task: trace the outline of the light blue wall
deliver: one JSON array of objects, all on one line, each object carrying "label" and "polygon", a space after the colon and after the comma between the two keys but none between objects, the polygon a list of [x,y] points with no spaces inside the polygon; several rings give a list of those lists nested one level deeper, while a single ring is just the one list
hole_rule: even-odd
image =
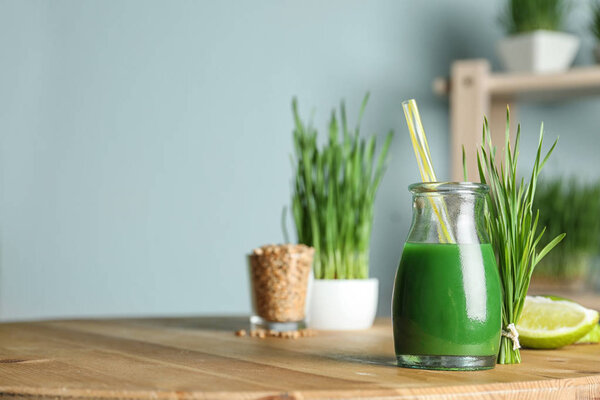
[{"label": "light blue wall", "polygon": [[[362,131],[383,133],[392,127],[397,133],[392,148],[392,159],[377,200],[371,259],[372,275],[381,279],[380,313],[389,313],[391,282],[410,220],[410,200],[405,186],[419,178],[400,107],[402,99],[418,98],[440,177],[447,178],[447,101],[431,95],[432,78],[446,74],[453,59],[487,56],[495,62],[494,43],[502,34],[495,21],[500,2],[466,1],[201,1],[0,1],[0,6],[0,317],[4,319],[115,315],[248,313],[249,307],[244,254],[253,247],[270,242],[281,242],[280,211],[290,198],[291,97],[296,94],[305,115],[315,108],[315,124],[324,127],[331,108],[344,96],[352,113],[368,89],[372,94]],[[520,112],[527,131],[536,134],[540,120],[545,118],[550,138],[562,134],[554,173],[585,168],[589,176],[597,176],[599,102],[591,101],[523,107]],[[591,42],[588,38],[577,62],[590,62]],[[583,12],[574,25],[584,32],[587,15]],[[525,144],[534,146],[533,135]]]}]

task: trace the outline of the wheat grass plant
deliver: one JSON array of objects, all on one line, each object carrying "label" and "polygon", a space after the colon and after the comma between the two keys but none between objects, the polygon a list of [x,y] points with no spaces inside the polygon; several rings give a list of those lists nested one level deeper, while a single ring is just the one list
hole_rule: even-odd
[{"label": "wheat grass plant", "polygon": [[326,144],[319,146],[318,132],[311,123],[305,123],[299,115],[296,98],[293,102],[292,107],[295,124],[294,135],[294,154],[292,158],[295,174],[291,206],[299,242],[315,248],[314,273],[316,279],[366,279],[369,275],[369,250],[375,195],[384,174],[388,152],[394,134],[390,131],[387,135],[378,156],[376,156],[376,135],[366,138],[360,137],[360,125],[369,97],[367,93],[362,103],[355,129],[349,126],[343,101],[338,114],[332,111]]},{"label": "wheat grass plant", "polygon": [[542,123],[535,159],[528,179],[516,177],[520,148],[520,125],[518,126],[514,148],[510,145],[510,114],[507,108],[507,116],[503,157],[496,158],[496,148],[492,142],[487,119],[484,120],[482,143],[477,155],[479,174],[481,182],[489,185],[488,206],[485,219],[490,240],[496,255],[503,291],[502,324],[503,330],[497,362],[501,364],[521,363],[518,340],[515,336],[515,326],[519,320],[535,266],[564,238],[564,233],[553,238],[543,247],[539,246],[546,229],[539,226],[539,210],[534,210],[534,201],[540,172],[556,146],[556,140],[542,159],[543,129]]}]

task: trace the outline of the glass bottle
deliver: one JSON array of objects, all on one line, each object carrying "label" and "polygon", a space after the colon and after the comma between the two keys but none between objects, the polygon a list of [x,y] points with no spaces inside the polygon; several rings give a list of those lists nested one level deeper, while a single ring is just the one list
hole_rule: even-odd
[{"label": "glass bottle", "polygon": [[498,351],[501,331],[501,286],[494,253],[486,233],[484,216],[486,196],[489,189],[487,185],[475,183],[438,182],[410,184],[409,189],[413,196],[413,220],[396,275],[392,305],[394,340],[398,366],[416,368],[450,370],[470,370],[494,368]]}]

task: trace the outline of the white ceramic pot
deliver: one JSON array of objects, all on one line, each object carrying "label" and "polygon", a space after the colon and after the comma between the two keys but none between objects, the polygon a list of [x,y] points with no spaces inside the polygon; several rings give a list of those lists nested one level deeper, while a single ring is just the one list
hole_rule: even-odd
[{"label": "white ceramic pot", "polygon": [[579,49],[580,39],[576,36],[568,33],[542,30],[538,30],[528,33],[513,35],[500,40],[498,44],[498,52],[506,69],[513,72],[528,72],[539,73],[558,72],[566,70],[570,67]]},{"label": "white ceramic pot", "polygon": [[308,308],[307,319],[308,326],[313,329],[324,330],[355,330],[366,329],[372,326],[376,314],[378,297],[378,280],[375,278],[365,279],[340,280],[315,279],[312,283],[310,300]]}]

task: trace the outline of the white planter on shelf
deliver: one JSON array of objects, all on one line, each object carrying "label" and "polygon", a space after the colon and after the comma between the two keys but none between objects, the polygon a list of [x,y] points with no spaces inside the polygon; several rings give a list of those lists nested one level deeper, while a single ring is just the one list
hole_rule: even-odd
[{"label": "white planter on shelf", "polygon": [[365,279],[339,280],[335,279],[313,279],[311,287],[311,294],[308,307],[307,322],[309,328],[320,330],[356,330],[367,329],[372,326],[376,314],[378,297],[378,280],[375,278]]},{"label": "white planter on shelf", "polygon": [[568,33],[542,30],[533,31],[533,32],[514,35],[505,38],[499,41],[498,46],[498,53],[506,69],[512,72],[524,72],[543,73],[558,72],[566,70],[570,67],[579,49],[580,39],[576,36]]}]

